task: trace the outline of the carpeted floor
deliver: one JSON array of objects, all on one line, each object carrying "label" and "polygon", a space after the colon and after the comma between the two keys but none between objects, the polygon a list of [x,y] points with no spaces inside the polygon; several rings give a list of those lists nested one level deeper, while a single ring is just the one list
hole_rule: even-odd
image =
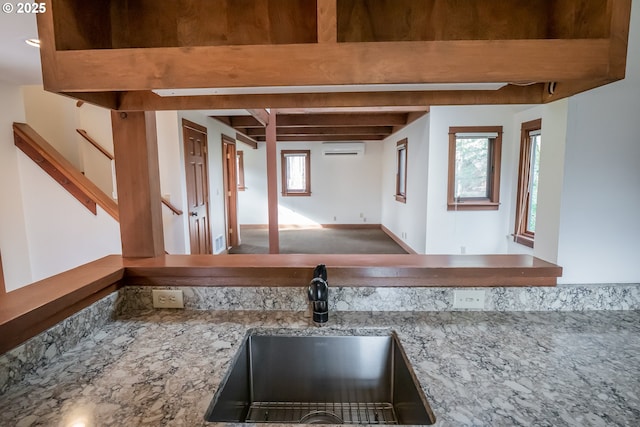
[{"label": "carpeted floor", "polygon": [[[386,234],[381,229],[347,229],[320,228],[316,229],[284,229],[279,231],[280,253],[287,254],[403,254],[407,253]],[[242,244],[238,247],[231,249],[230,254],[255,254],[268,253],[268,231],[264,229],[243,229],[240,234]]]}]

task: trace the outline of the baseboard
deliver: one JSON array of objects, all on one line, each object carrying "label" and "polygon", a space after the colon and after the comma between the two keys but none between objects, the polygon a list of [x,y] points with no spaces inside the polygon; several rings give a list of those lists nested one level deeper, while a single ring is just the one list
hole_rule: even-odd
[{"label": "baseboard", "polygon": [[346,229],[380,229],[382,224],[369,224],[365,223],[347,224],[339,224],[331,223],[329,224],[321,224],[322,229],[323,228]]},{"label": "baseboard", "polygon": [[410,254],[417,254],[417,252],[413,249],[390,230],[388,228],[381,224],[380,227],[383,232],[384,232],[401,247]]},{"label": "baseboard", "polygon": [[[381,229],[381,224],[366,223],[344,224],[328,223],[330,224],[316,224],[312,225],[296,224],[280,224],[278,229],[298,229],[321,228],[348,229]],[[268,229],[268,224],[244,224],[239,226],[241,230],[260,229]]]}]

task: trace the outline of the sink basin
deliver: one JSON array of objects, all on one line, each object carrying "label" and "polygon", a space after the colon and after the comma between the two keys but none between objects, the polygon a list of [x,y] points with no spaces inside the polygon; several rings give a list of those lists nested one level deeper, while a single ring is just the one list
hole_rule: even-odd
[{"label": "sink basin", "polygon": [[393,333],[382,336],[303,336],[250,334],[240,348],[227,375],[213,398],[205,416],[206,421],[244,423],[365,424],[434,424],[435,418],[408,362],[397,336]]}]

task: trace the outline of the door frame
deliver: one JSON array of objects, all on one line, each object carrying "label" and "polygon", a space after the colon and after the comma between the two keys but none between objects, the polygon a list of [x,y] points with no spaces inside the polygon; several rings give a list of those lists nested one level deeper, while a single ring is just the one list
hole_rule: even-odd
[{"label": "door frame", "polygon": [[238,219],[238,208],[237,167],[237,153],[236,140],[228,135],[221,134],[222,156],[223,182],[223,196],[225,211],[225,226],[226,248],[228,250],[239,245],[240,243]]}]

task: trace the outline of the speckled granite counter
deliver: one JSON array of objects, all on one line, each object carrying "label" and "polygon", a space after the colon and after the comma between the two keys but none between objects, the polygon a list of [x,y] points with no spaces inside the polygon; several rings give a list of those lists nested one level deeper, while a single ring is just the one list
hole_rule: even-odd
[{"label": "speckled granite counter", "polygon": [[[388,328],[396,330],[441,426],[512,426],[516,425],[557,426],[627,426],[640,424],[640,311],[596,311],[590,312],[501,313],[489,312],[440,312],[332,313],[331,325],[319,329],[324,333],[346,329]],[[50,361],[49,365],[35,370],[0,396],[0,426],[71,426],[82,420],[86,426],[123,426],[152,425],[191,426],[210,425],[202,420],[207,407],[242,339],[250,328],[306,328],[316,333],[301,312],[282,311],[260,312],[234,311],[172,311],[166,310],[124,316],[103,326],[100,330]]]}]

